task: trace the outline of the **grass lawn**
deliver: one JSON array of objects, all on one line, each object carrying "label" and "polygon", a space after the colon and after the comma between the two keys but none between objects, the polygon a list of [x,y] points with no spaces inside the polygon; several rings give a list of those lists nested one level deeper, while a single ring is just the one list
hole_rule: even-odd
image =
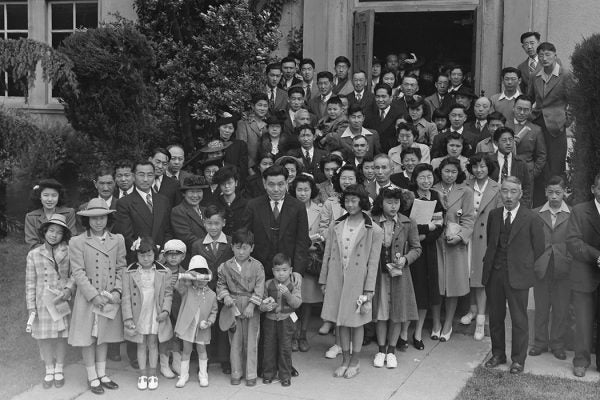
[{"label": "grass lawn", "polygon": [[466,385],[455,400],[482,400],[486,399],[501,400],[517,399],[538,400],[575,400],[600,399],[600,383],[581,382],[576,380],[554,377],[527,374],[513,375],[507,372],[493,370],[480,366],[475,371],[473,376],[468,380]]},{"label": "grass lawn", "polygon": [[[44,371],[43,364],[40,358],[37,343],[25,330],[27,315],[25,300],[25,264],[28,247],[22,240],[23,233],[19,232],[0,242],[0,339],[0,376],[2,380],[0,387],[0,399],[9,399],[13,396],[28,389],[42,380]],[[78,358],[78,352],[72,349],[68,349],[67,361],[72,361]]]}]

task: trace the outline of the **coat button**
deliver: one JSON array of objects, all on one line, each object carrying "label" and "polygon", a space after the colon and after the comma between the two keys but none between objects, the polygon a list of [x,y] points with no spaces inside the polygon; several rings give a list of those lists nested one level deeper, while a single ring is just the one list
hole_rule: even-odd
[{"label": "coat button", "polygon": [[484,236],[480,235],[480,239],[484,238],[482,237]]},{"label": "coat button", "polygon": [[133,305],[136,306],[136,303],[134,301]]}]

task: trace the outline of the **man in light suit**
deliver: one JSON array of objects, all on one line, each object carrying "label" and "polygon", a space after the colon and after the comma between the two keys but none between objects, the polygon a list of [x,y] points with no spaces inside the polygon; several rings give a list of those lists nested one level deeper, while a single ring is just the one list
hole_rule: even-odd
[{"label": "man in light suit", "polygon": [[490,333],[492,344],[492,356],[484,365],[490,369],[506,362],[505,343],[505,329],[506,303],[508,302],[512,323],[512,344],[510,373],[515,374],[523,372],[527,351],[529,335],[527,310],[529,289],[535,284],[534,264],[544,251],[544,243],[543,224],[540,218],[533,212],[520,204],[520,200],[523,194],[520,179],[510,176],[503,180],[500,193],[503,207],[492,210],[488,216],[487,233],[487,248],[484,258],[482,281],[485,287],[488,303],[490,323]]},{"label": "man in light suit", "polygon": [[529,84],[531,77],[542,69],[542,66],[538,59],[537,48],[540,42],[541,35],[537,32],[526,32],[521,35],[520,40],[523,49],[527,56],[527,59],[520,63],[517,68],[521,73],[521,78],[520,87],[521,93],[528,93]]},{"label": "man in light suit", "polygon": [[317,74],[317,85],[319,93],[317,96],[315,96],[308,101],[308,110],[317,117],[317,120],[320,120],[327,115],[327,102],[332,95],[333,79],[333,74],[328,71],[322,71]]},{"label": "man in light suit", "polygon": [[533,121],[542,128],[547,150],[547,157],[545,171],[546,180],[551,176],[564,174],[567,149],[567,140],[565,131],[567,98],[571,77],[570,73],[564,69],[558,62],[555,45],[545,42],[538,46],[537,53],[542,69],[532,76],[528,90],[528,95],[534,100],[535,106],[532,112]]},{"label": "man in light suit", "polygon": [[546,162],[546,147],[544,137],[541,128],[528,120],[532,109],[532,99],[525,95],[521,95],[516,100],[513,109],[514,119],[507,121],[506,126],[512,129],[515,133],[516,151],[517,157],[524,161],[527,165],[530,175],[530,181],[532,185],[532,202],[534,207],[544,204],[546,195],[544,191],[545,183],[543,172]]},{"label": "man in light suit", "polygon": [[361,106],[363,110],[373,110],[375,107],[375,102],[374,95],[366,88],[367,80],[367,76],[365,72],[361,70],[354,73],[352,77],[352,81],[354,89],[353,92],[348,95],[348,104],[350,108],[353,104],[357,104]]},{"label": "man in light suit", "polygon": [[[449,107],[452,103],[452,97],[448,93],[448,89],[450,84],[449,77],[445,74],[439,74],[437,78],[435,83],[436,93],[432,94],[424,99],[428,103],[431,114],[438,109],[444,110],[447,112]],[[433,116],[430,114],[430,118]]]},{"label": "man in light suit", "polygon": [[[591,191],[594,196],[592,201],[581,203],[573,207],[568,225],[566,242],[568,250],[573,258],[570,273],[573,307],[575,311],[576,328],[575,355],[573,361],[573,374],[578,377],[583,377],[591,362],[591,356],[594,322],[600,323],[597,311],[600,307],[600,297],[598,293],[600,285],[600,174],[595,176]],[[600,371],[600,357],[596,354],[596,367]],[[596,353],[600,347],[600,335],[598,335],[596,345]]]},{"label": "man in light suit", "polygon": [[388,85],[384,83],[378,83],[375,88],[375,96],[376,110],[366,115],[364,126],[369,129],[373,129],[379,134],[381,151],[387,153],[389,149],[397,145],[397,138],[395,126],[396,120],[403,115],[398,105],[392,102],[392,88]]},{"label": "man in light suit", "polygon": [[267,65],[265,73],[266,73],[267,82],[265,92],[267,94],[269,107],[269,111],[272,115],[278,111],[286,109],[288,98],[286,90],[281,89],[278,85],[282,77],[282,69],[281,64],[276,63],[272,63]]},{"label": "man in light suit", "polygon": [[303,273],[308,261],[308,249],[310,245],[310,240],[308,234],[308,221],[306,209],[303,203],[286,193],[288,173],[284,167],[275,165],[270,167],[263,172],[263,182],[266,191],[265,195],[249,200],[242,224],[246,228],[254,233],[255,240],[254,249],[252,256],[262,263],[265,271],[266,279],[271,279],[273,275],[272,270],[272,260],[274,255],[280,252],[291,258],[294,272]]}]

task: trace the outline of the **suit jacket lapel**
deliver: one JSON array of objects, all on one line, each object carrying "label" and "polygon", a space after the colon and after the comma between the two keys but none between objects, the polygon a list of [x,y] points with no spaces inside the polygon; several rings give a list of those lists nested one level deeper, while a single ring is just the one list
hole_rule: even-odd
[{"label": "suit jacket lapel", "polygon": [[191,219],[198,224],[198,225],[203,226],[203,221],[201,217],[189,204],[184,201],[186,213],[190,218]]},{"label": "suit jacket lapel", "polygon": [[448,208],[449,210],[452,206],[452,205],[459,201],[462,197],[464,193],[464,187],[460,186],[455,187],[455,190],[450,191],[448,194]]},{"label": "suit jacket lapel", "polygon": [[525,221],[525,217],[523,216],[524,210],[524,206],[525,205],[521,204],[517,213],[513,221],[510,233],[508,242],[510,243],[516,234],[523,228]]},{"label": "suit jacket lapel", "polygon": [[[262,213],[261,219],[264,226],[265,231],[269,236],[270,234],[271,228],[270,223],[272,214],[272,210],[270,204],[270,200],[268,196],[264,195],[260,207],[261,215]],[[280,211],[280,218],[281,216],[281,209]]]},{"label": "suit jacket lapel", "polygon": [[599,235],[600,233],[600,215],[599,215],[594,201],[592,200],[589,204],[588,211],[590,222],[594,229]]},{"label": "suit jacket lapel", "polygon": [[[546,90],[543,92],[544,94],[545,99],[548,95],[553,89],[563,78],[563,75],[561,70],[558,77],[553,75],[551,77],[546,86]],[[543,78],[542,80],[542,85],[543,83]]]},{"label": "suit jacket lapel", "polygon": [[153,216],[149,209],[147,204],[145,200],[140,196],[136,189],[129,196],[133,196],[132,201],[132,208],[139,214],[141,218],[140,218],[147,227],[151,229],[152,227]]},{"label": "suit jacket lapel", "polygon": [[498,190],[494,191],[494,187],[495,188],[499,187],[497,183],[491,179],[489,179],[485,190],[484,191],[480,202],[479,209],[480,210],[484,209],[490,201],[492,201],[496,196],[498,192]]}]

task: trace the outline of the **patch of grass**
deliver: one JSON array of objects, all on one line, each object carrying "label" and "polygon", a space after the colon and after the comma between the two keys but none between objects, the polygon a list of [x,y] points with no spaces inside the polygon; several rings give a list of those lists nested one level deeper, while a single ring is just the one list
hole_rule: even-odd
[{"label": "patch of grass", "polygon": [[468,380],[466,385],[455,400],[481,400],[486,399],[503,400],[516,399],[539,400],[575,400],[598,399],[600,392],[600,384],[555,377],[526,374],[513,375],[505,371],[492,370],[481,366],[474,371],[474,375]]},{"label": "patch of grass", "polygon": [[[0,387],[0,398],[8,399],[17,394],[26,390],[39,383],[43,377],[44,370],[36,341],[25,330],[27,315],[25,300],[25,270],[28,247],[22,239],[23,232],[12,234],[6,239],[0,241],[0,376],[2,380]],[[67,361],[76,359],[79,352],[69,347]]]}]

